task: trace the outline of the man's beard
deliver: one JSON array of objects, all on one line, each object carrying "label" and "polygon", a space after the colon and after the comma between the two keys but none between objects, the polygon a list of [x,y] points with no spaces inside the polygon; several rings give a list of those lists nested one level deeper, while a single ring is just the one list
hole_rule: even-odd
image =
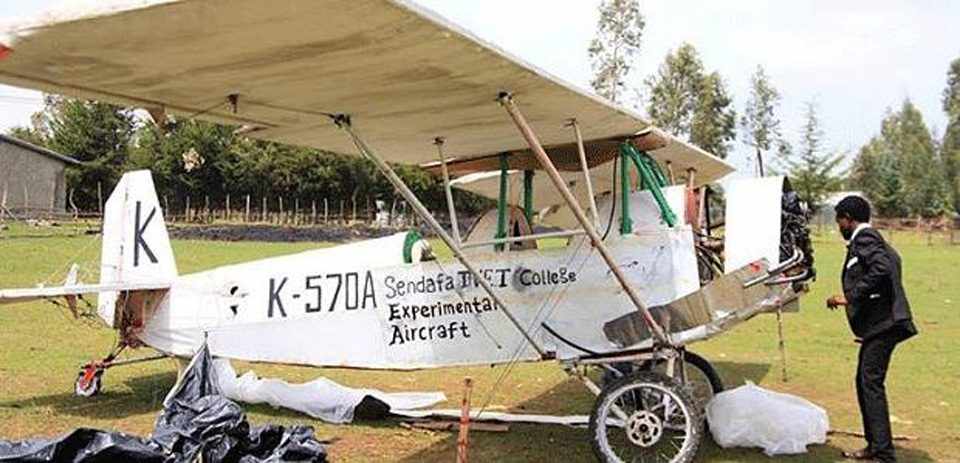
[{"label": "man's beard", "polygon": [[848,228],[840,227],[840,233],[844,240],[849,241],[851,238],[853,234],[853,230],[852,228]]}]

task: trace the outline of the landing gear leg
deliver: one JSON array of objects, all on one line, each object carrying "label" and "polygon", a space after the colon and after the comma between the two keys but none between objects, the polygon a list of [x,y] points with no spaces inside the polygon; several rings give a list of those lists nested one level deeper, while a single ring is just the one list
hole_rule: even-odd
[{"label": "landing gear leg", "polygon": [[119,355],[129,344],[121,343],[116,346],[107,356],[100,360],[90,362],[82,366],[75,382],[75,395],[82,397],[91,397],[98,394],[102,389],[102,377],[106,370],[113,367],[168,358],[166,354],[159,354],[154,356],[117,361],[116,359]]}]

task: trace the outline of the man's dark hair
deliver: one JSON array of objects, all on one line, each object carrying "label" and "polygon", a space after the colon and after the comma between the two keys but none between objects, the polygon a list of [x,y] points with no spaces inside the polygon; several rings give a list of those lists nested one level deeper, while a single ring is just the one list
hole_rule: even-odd
[{"label": "man's dark hair", "polygon": [[861,223],[870,222],[871,212],[869,203],[862,197],[852,195],[844,198],[835,206],[836,216],[855,220]]}]

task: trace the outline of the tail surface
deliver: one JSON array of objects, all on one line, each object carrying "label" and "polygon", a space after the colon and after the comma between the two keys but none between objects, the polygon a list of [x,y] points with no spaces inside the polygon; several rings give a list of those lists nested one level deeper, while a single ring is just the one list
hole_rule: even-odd
[{"label": "tail surface", "polygon": [[[178,274],[169,238],[150,172],[146,170],[125,173],[106,202],[103,219],[100,284],[171,283]],[[98,313],[109,325],[113,327],[119,291],[99,293]]]}]

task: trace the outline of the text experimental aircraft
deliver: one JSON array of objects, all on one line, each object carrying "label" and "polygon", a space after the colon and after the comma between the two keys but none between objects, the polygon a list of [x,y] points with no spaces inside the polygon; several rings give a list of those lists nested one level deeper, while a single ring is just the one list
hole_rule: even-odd
[{"label": "text experimental aircraft", "polygon": [[[69,279],[66,286],[0,290],[0,304],[64,297],[73,308],[86,294],[98,295],[97,314],[121,336],[113,355],[88,365],[76,384],[79,394],[96,392],[103,372],[123,347],[149,346],[165,355],[191,356],[206,337],[212,354],[230,359],[320,366],[403,369],[555,359],[599,396],[591,417],[590,436],[602,461],[630,461],[650,455],[672,461],[691,461],[702,439],[701,409],[690,395],[694,375],[717,378],[708,362],[685,351],[684,345],[719,334],[758,313],[793,309],[813,271],[804,215],[786,181],[778,177],[737,181],[726,184],[724,236],[712,236],[707,185],[733,170],[719,158],[656,129],[630,111],[580,91],[405,0],[182,0],[87,2],[93,9],[57,12],[12,26],[0,39],[0,83],[146,109],[158,122],[173,114],[235,125],[249,137],[362,155],[375,165],[456,257],[447,261],[434,259],[427,242],[411,233],[179,275],[149,171],[126,173],[106,203],[99,284],[84,284]],[[395,173],[389,163],[420,164],[444,179],[453,227],[446,231]],[[499,203],[461,238],[450,192],[454,186],[495,198]],[[598,385],[582,372],[600,367],[617,379]],[[631,364],[661,365],[644,369],[624,367]],[[540,249],[546,238],[559,245]]]}]

